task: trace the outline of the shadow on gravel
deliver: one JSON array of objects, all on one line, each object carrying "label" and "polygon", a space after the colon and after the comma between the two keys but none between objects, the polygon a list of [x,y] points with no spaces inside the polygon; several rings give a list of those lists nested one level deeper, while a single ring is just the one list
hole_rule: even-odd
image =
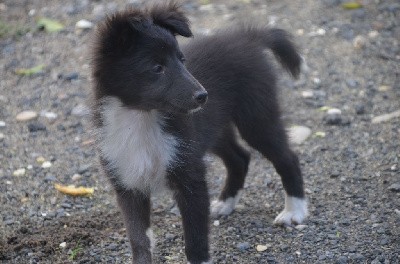
[{"label": "shadow on gravel", "polygon": [[[3,261],[13,260],[16,255],[32,255],[38,260],[47,260],[49,256],[53,256],[58,253],[65,254],[70,248],[69,255],[74,254],[74,257],[79,257],[78,255],[85,251],[85,248],[97,243],[103,239],[109,236],[117,230],[124,232],[121,218],[119,213],[113,213],[96,212],[92,213],[80,214],[68,217],[49,222],[45,222],[46,226],[39,226],[28,219],[21,220],[21,228],[15,230],[15,232],[0,240],[0,262]],[[63,242],[66,242],[66,249],[62,249],[59,244]],[[75,249],[76,253],[71,253]]]}]

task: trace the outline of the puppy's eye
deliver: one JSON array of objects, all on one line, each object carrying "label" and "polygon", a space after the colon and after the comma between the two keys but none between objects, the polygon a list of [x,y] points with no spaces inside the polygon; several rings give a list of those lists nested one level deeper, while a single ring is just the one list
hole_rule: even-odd
[{"label": "puppy's eye", "polygon": [[160,74],[164,73],[164,67],[161,65],[157,65],[153,67],[152,71],[155,73]]}]

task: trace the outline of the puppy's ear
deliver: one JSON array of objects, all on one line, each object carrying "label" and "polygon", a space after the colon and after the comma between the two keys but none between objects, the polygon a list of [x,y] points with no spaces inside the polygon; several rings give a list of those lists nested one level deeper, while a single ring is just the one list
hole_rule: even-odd
[{"label": "puppy's ear", "polygon": [[148,21],[143,14],[137,11],[132,10],[128,11],[120,13],[117,13],[107,18],[105,22],[99,26],[97,34],[97,38],[99,41],[98,46],[101,47],[101,52],[104,54],[120,54],[128,51],[135,46],[135,40],[140,29],[136,26],[144,22],[141,21]]},{"label": "puppy's ear", "polygon": [[152,8],[149,12],[153,20],[154,24],[158,25],[165,28],[170,31],[175,35],[180,35],[185,37],[189,37],[193,36],[192,32],[191,32],[188,19],[180,8],[180,5],[174,2],[164,5],[157,5]]}]

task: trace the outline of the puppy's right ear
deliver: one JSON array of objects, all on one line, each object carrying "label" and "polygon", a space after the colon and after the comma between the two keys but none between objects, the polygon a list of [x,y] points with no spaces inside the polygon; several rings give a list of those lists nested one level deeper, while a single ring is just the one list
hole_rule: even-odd
[{"label": "puppy's right ear", "polygon": [[100,25],[97,33],[97,37],[100,43],[98,43],[101,48],[101,52],[105,55],[119,54],[123,54],[129,51],[134,47],[135,43],[135,39],[138,33],[138,29],[134,26],[139,22],[145,18],[141,14],[134,11],[127,11],[123,13],[118,13],[108,17],[104,23]]}]

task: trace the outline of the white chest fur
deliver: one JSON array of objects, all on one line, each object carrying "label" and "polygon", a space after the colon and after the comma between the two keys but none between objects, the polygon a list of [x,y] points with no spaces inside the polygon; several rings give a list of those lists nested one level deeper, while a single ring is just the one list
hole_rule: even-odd
[{"label": "white chest fur", "polygon": [[108,98],[103,105],[102,114],[103,127],[99,131],[100,150],[102,155],[109,161],[112,169],[116,170],[117,181],[128,189],[137,189],[145,191],[155,191],[165,186],[165,176],[168,166],[172,163],[176,156],[176,148],[178,143],[175,137],[165,132],[162,127],[163,121],[157,111],[148,111],[133,110],[123,107],[121,101],[116,98]]}]

